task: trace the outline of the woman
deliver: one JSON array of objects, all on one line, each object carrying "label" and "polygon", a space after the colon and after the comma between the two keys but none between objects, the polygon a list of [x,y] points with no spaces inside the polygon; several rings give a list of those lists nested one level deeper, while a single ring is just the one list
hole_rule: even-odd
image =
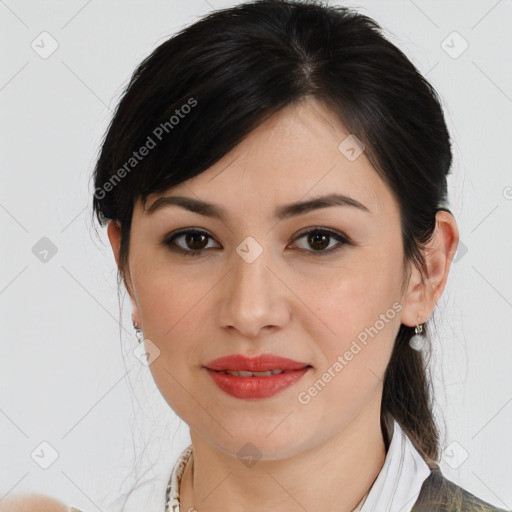
[{"label": "woman", "polygon": [[130,296],[134,327],[161,395],[190,428],[191,444],[177,460],[167,488],[166,511],[268,510],[290,511],[501,511],[446,479],[441,473],[438,431],[432,412],[431,384],[427,374],[429,320],[444,289],[459,239],[457,225],[447,206],[447,178],[451,163],[450,140],[437,94],[400,50],[384,38],[374,20],[347,9],[310,2],[263,0],[213,12],[159,46],[136,70],[107,131],[94,174],[94,213],[107,230],[121,278]]}]

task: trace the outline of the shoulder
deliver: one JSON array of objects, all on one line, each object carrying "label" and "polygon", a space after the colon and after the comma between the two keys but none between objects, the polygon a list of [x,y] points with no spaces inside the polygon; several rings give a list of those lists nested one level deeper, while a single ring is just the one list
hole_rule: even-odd
[{"label": "shoulder", "polygon": [[27,494],[22,496],[8,497],[0,500],[0,512],[69,512],[71,509],[59,500],[51,497],[39,494]]},{"label": "shoulder", "polygon": [[424,482],[417,501],[410,512],[512,512],[507,510],[497,507],[486,502],[444,477],[439,467],[435,467]]}]

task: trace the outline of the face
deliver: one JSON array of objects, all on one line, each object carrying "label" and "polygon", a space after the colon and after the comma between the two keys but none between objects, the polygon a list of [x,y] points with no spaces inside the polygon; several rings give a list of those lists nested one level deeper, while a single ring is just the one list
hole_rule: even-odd
[{"label": "face", "polygon": [[[129,281],[134,317],[142,327],[145,338],[158,347],[160,354],[149,366],[159,390],[172,409],[190,426],[192,432],[226,453],[235,454],[249,441],[259,448],[264,459],[280,459],[310,449],[372,413],[378,419],[384,374],[401,321],[405,277],[399,206],[363,152],[359,156],[341,143],[350,134],[323,105],[312,100],[283,110],[261,125],[231,152],[206,172],[163,193],[149,196],[145,209],[140,201],[134,210],[129,253]],[[252,357],[270,353],[310,365],[300,378],[278,392],[265,397],[236,397],[220,388],[205,367],[216,358],[236,354]],[[341,204],[312,209],[292,210],[285,216],[275,217],[277,208],[332,194],[347,196],[361,205]],[[222,212],[223,218],[207,216],[167,202],[150,211],[157,198],[180,196],[214,204]]]}]

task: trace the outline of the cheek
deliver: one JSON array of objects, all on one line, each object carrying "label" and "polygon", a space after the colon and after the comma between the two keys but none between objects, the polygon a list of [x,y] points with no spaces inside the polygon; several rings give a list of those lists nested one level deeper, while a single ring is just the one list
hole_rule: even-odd
[{"label": "cheek", "polygon": [[299,297],[305,298],[302,309],[312,311],[317,319],[323,323],[322,332],[329,333],[335,336],[346,337],[347,333],[354,335],[359,331],[374,324],[400,297],[400,266],[383,258],[378,262],[367,260],[360,258],[358,262],[353,264],[345,264],[337,268],[330,268],[315,272],[315,275],[303,275],[300,280],[295,279],[294,289]]},{"label": "cheek", "polygon": [[200,396],[195,388],[196,384],[191,377],[190,368],[197,366],[201,358],[200,350],[202,335],[206,334],[201,331],[202,320],[199,319],[204,317],[204,296],[208,289],[202,290],[202,286],[195,287],[190,281],[184,282],[178,278],[171,278],[167,273],[155,271],[142,280],[137,289],[137,298],[142,320],[144,336],[158,347],[159,354],[149,367],[155,383],[163,397],[178,416],[190,414],[190,393],[194,396]]},{"label": "cheek", "polygon": [[194,324],[194,316],[197,317],[198,312],[197,307],[208,290],[208,283],[211,279],[190,278],[190,272],[181,272],[179,267],[171,268],[169,264],[165,265],[158,264],[154,265],[149,264],[139,273],[136,288],[137,301],[146,336],[146,330],[162,343],[172,340],[177,332],[183,333],[183,329]]},{"label": "cheek", "polygon": [[300,295],[308,298],[307,305],[314,314],[303,317],[311,319],[304,326],[319,347],[324,359],[322,363],[326,369],[333,365],[340,355],[346,355],[345,359],[348,371],[343,370],[344,386],[355,386],[358,379],[364,378],[370,386],[382,378],[389,359],[400,324],[400,276],[401,268],[398,259],[389,253],[380,252],[373,250],[367,252],[368,257],[359,259],[338,269],[333,269],[318,280],[308,278],[302,281]]},{"label": "cheek", "polygon": [[368,287],[368,276],[362,274],[351,276],[326,287],[326,294],[318,294],[314,297],[316,314],[320,316],[322,323],[315,320],[309,323],[308,332],[318,349],[319,360],[314,377],[307,384],[312,387],[302,387],[304,401],[311,400],[303,406],[320,430],[322,425],[338,426],[358,414],[361,409],[381,396],[385,372],[390,359],[400,322],[401,305],[397,300],[392,286],[382,282],[376,282],[374,287]]},{"label": "cheek", "polygon": [[177,415],[185,421],[190,420],[191,396],[200,396],[190,370],[200,360],[201,334],[202,319],[205,315],[203,297],[209,288],[178,277],[171,277],[169,272],[159,272],[155,270],[150,273],[136,291],[143,324],[145,337],[155,343],[160,351],[159,355],[149,367],[154,380],[162,396]]}]

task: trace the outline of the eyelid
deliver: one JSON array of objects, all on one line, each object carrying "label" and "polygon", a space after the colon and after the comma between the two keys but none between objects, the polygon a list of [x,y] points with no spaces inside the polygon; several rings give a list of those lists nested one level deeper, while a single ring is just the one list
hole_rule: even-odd
[{"label": "eyelid", "polygon": [[301,231],[293,238],[292,243],[310,233],[318,232],[326,234],[332,239],[337,240],[337,245],[326,250],[316,251],[298,248],[298,250],[303,251],[307,256],[320,257],[336,253],[344,247],[354,245],[349,237],[337,230],[320,226],[313,226]]},{"label": "eyelid", "polygon": [[312,226],[305,229],[301,231],[295,236],[293,240],[300,238],[305,235],[316,231],[329,234],[329,235],[343,239],[347,244],[351,242],[350,238],[342,232],[337,230],[321,226]]},{"label": "eyelid", "polygon": [[[186,235],[190,233],[204,235],[210,239],[215,240],[215,238],[207,231],[201,228],[191,227],[187,227],[185,228],[179,229],[168,234],[167,234],[159,244],[160,245],[168,246],[172,246],[175,239],[181,236]],[[185,250],[178,246],[174,247],[177,251],[181,251],[191,253],[195,251],[191,250]],[[207,250],[205,249],[201,249],[196,251],[199,252]]]}]

